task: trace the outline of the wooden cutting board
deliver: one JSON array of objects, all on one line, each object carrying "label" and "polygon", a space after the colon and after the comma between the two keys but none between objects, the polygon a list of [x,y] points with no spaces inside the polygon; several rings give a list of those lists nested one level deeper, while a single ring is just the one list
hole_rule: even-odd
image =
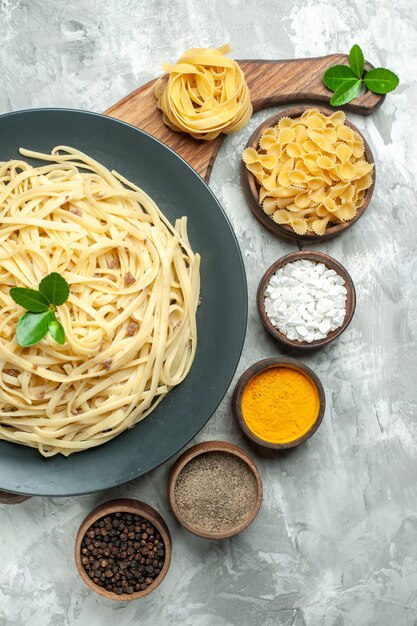
[{"label": "wooden cutting board", "polygon": [[[328,103],[332,94],[323,84],[322,79],[324,72],[331,66],[337,64],[348,65],[348,56],[341,53],[317,58],[273,61],[261,60],[243,60],[238,62],[245,74],[250,91],[254,111],[277,105],[301,102]],[[221,135],[214,140],[208,142],[195,140],[186,134],[173,132],[162,121],[161,112],[156,106],[156,99],[153,92],[155,79],[142,86],[108,109],[105,113],[142,129],[157,138],[175,151],[195,169],[206,182],[209,180],[214,161],[225,136]],[[368,91],[343,108],[361,115],[368,115],[374,112],[382,103],[385,97]],[[371,65],[367,63],[365,69],[372,69]]]},{"label": "wooden cutting board", "polygon": [[[323,84],[322,77],[327,68],[336,64],[348,64],[348,56],[341,53],[317,58],[272,61],[264,60],[246,60],[238,61],[245,74],[250,91],[254,111],[278,105],[302,102],[328,103],[331,93]],[[186,134],[173,132],[164,124],[153,93],[154,79],[136,90],[108,109],[105,114],[114,117],[146,131],[174,150],[196,170],[205,181],[209,180],[216,156],[225,136],[224,134],[209,142],[195,140]],[[374,112],[382,103],[385,97],[368,91],[343,108],[361,115],[368,115]],[[28,498],[0,491],[0,504],[15,504]],[[373,67],[367,62],[365,66],[368,70]]]}]

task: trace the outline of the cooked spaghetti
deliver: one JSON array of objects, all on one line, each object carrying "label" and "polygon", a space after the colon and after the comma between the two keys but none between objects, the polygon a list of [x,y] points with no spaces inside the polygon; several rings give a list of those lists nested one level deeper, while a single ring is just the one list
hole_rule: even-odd
[{"label": "cooked spaghetti", "polygon": [[[173,227],[146,193],[116,173],[76,149],[60,146],[48,155],[21,149],[21,155],[47,161],[46,165],[34,167],[19,159],[0,163],[0,439],[35,447],[45,456],[66,455],[103,444],[146,417],[172,388],[182,382],[191,368],[196,349],[196,311],[199,299],[199,255],[193,252],[188,241],[186,217],[179,219]],[[66,343],[60,346],[48,335],[38,344],[24,349],[16,343],[16,324],[24,311],[12,299],[9,293],[11,287],[37,288],[41,279],[53,271],[62,275],[70,286],[70,297],[56,312],[65,329]]]}]

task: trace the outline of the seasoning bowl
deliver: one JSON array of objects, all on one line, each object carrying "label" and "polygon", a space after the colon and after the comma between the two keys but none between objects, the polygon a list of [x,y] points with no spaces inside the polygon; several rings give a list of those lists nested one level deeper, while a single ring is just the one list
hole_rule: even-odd
[{"label": "seasoning bowl", "polygon": [[[224,441],[208,441],[193,446],[184,452],[173,465],[168,479],[168,496],[173,513],[181,525],[192,533],[200,537],[210,539],[226,539],[238,534],[244,530],[252,523],[259,511],[261,505],[263,492],[261,476],[254,462],[242,449],[235,445]],[[230,497],[230,501],[226,501],[227,506],[237,498],[241,504],[247,501],[245,499],[250,492],[246,509],[239,517],[236,522],[227,527],[215,529],[190,521],[190,510],[194,506],[205,511],[210,501],[210,494],[205,491],[202,502],[195,488],[188,488],[187,479],[183,480],[186,475],[190,476],[194,469],[198,472],[210,471],[211,465],[218,472],[224,460],[224,471],[228,481],[236,479],[233,475],[236,470],[241,471],[241,482],[228,491],[226,498]],[[185,513],[181,501],[185,491],[185,498],[190,499],[190,507]],[[241,487],[241,495],[235,492]],[[212,479],[212,484],[217,479]]]},{"label": "seasoning bowl", "polygon": [[[356,294],[354,284],[350,275],[343,265],[339,263],[336,259],[322,252],[308,251],[299,251],[283,256],[270,266],[263,276],[259,284],[257,294],[257,306],[260,317],[263,324],[272,337],[284,346],[297,349],[308,350],[319,348],[332,342],[344,332],[349,325],[355,312],[356,304]],[[289,339],[285,334],[281,332],[273,325],[266,312],[264,304],[265,298],[265,292],[272,275],[280,268],[288,263],[303,259],[313,261],[317,263],[322,263],[329,269],[333,270],[344,279],[345,285],[347,291],[346,298],[346,313],[342,325],[333,331],[330,331],[325,338],[315,340],[310,343],[303,341]]]},{"label": "seasoning bowl", "polygon": [[[275,234],[285,239],[314,243],[330,239],[344,232],[354,224],[365,212],[371,200],[375,186],[376,170],[374,159],[370,146],[361,132],[349,121],[345,120],[344,124],[360,135],[364,144],[365,149],[364,156],[367,162],[373,164],[373,182],[366,192],[363,205],[358,209],[356,214],[351,220],[326,227],[325,233],[320,236],[313,233],[301,235],[296,233],[290,226],[278,224],[265,213],[259,203],[258,184],[252,173],[248,171],[243,161],[241,165],[241,182],[247,202],[253,214],[263,225]],[[247,142],[245,149],[251,147],[257,149],[263,132],[268,128],[274,126],[284,117],[294,118],[298,117],[307,110],[313,108],[328,116],[334,113],[335,109],[308,105],[286,109],[270,117],[257,128]]]},{"label": "seasoning bowl", "polygon": [[[277,450],[283,450],[295,447],[309,439],[317,430],[322,422],[325,410],[325,393],[321,381],[312,369],[300,362],[286,357],[271,357],[257,362],[248,368],[241,376],[236,385],[232,401],[232,405],[233,413],[237,423],[247,438],[259,446],[266,448]],[[278,367],[289,368],[297,371],[308,377],[315,386],[317,391],[319,406],[317,416],[314,421],[306,432],[300,436],[290,441],[283,443],[276,443],[261,438],[254,433],[248,426],[244,418],[242,407],[242,401],[243,395],[248,384],[259,374],[271,368],[276,368]]]},{"label": "seasoning bowl", "polygon": [[[165,577],[170,565],[172,549],[171,537],[166,523],[156,510],[146,503],[133,499],[117,499],[100,505],[90,512],[81,525],[77,534],[75,545],[75,562],[79,573],[84,582],[95,592],[108,599],[120,601],[135,600],[144,597],[158,587]],[[147,588],[129,593],[124,592],[120,594],[108,590],[94,582],[87,573],[82,561],[83,556],[81,552],[84,538],[89,530],[95,523],[108,516],[114,518],[115,513],[127,514],[139,516],[151,524],[163,541],[165,553],[163,557],[158,557],[164,562],[160,571]],[[105,556],[106,560],[113,555]]]}]

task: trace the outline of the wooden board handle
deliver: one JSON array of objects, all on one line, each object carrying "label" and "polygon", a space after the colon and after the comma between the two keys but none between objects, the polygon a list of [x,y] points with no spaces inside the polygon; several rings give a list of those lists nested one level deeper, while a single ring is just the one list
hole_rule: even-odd
[{"label": "wooden board handle", "polygon": [[[273,61],[251,60],[239,62],[245,74],[251,93],[253,106],[255,111],[275,105],[302,101],[319,102],[329,104],[329,100],[332,94],[325,86],[323,82],[323,75],[328,68],[337,64],[348,65],[348,55],[334,54],[316,58]],[[368,115],[372,113],[382,104],[383,96],[367,91],[352,102],[341,108],[363,115]],[[366,69],[372,69],[371,65],[367,62]]]},{"label": "wooden board handle", "polygon": [[[349,64],[347,55],[335,54],[329,56],[314,58],[276,61],[260,60],[243,60],[239,62],[244,72],[250,89],[252,102],[255,111],[275,105],[300,102],[313,102],[328,103],[332,93],[324,86],[322,79],[324,72],[331,66],[337,64]],[[124,121],[144,130],[170,147],[189,163],[205,180],[209,180],[215,158],[225,136],[221,135],[214,140],[208,142],[195,140],[188,135],[171,131],[162,121],[161,113],[157,108],[153,88],[155,80],[152,80],[109,108],[105,113]],[[343,108],[362,115],[369,115],[381,105],[385,97],[368,91]],[[366,64],[367,69],[371,68],[371,64]]]},{"label": "wooden board handle", "polygon": [[18,504],[25,501],[31,497],[27,496],[24,496],[3,491],[0,491],[0,504],[4,504],[11,505]]}]

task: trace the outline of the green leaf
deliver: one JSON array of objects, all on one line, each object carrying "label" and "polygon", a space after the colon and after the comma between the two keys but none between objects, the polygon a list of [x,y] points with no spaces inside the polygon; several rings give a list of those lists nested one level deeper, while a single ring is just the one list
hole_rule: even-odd
[{"label": "green leaf", "polygon": [[16,339],[18,344],[23,347],[34,345],[44,338],[47,333],[50,320],[53,319],[54,315],[52,311],[44,311],[46,312],[37,313],[27,312],[21,317],[17,325],[16,334]]},{"label": "green leaf", "polygon": [[330,100],[330,104],[333,106],[341,106],[349,102],[353,99],[359,94],[362,82],[359,78],[353,83],[350,81],[341,84],[335,92]]},{"label": "green leaf", "polygon": [[324,73],[323,80],[324,83],[327,88],[335,92],[343,83],[348,82],[354,83],[357,79],[351,68],[345,65],[336,65],[331,67]]},{"label": "green leaf", "polygon": [[388,69],[382,68],[375,68],[367,72],[364,78],[364,81],[368,89],[373,92],[379,94],[385,94],[391,92],[398,86],[399,82],[398,76]]},{"label": "green leaf", "polygon": [[65,279],[57,273],[53,272],[44,278],[39,285],[39,290],[48,300],[50,304],[61,305],[68,299],[69,293],[69,286]]},{"label": "green leaf", "polygon": [[9,293],[13,300],[28,311],[38,313],[49,310],[49,303],[47,298],[41,292],[28,288],[11,288]]},{"label": "green leaf", "polygon": [[61,345],[65,345],[65,332],[63,327],[61,323],[55,317],[49,323],[48,330],[54,340]]},{"label": "green leaf", "polygon": [[364,70],[364,56],[362,51],[359,45],[355,44],[351,49],[349,55],[349,63],[351,68],[354,73],[359,79],[362,78]]}]

